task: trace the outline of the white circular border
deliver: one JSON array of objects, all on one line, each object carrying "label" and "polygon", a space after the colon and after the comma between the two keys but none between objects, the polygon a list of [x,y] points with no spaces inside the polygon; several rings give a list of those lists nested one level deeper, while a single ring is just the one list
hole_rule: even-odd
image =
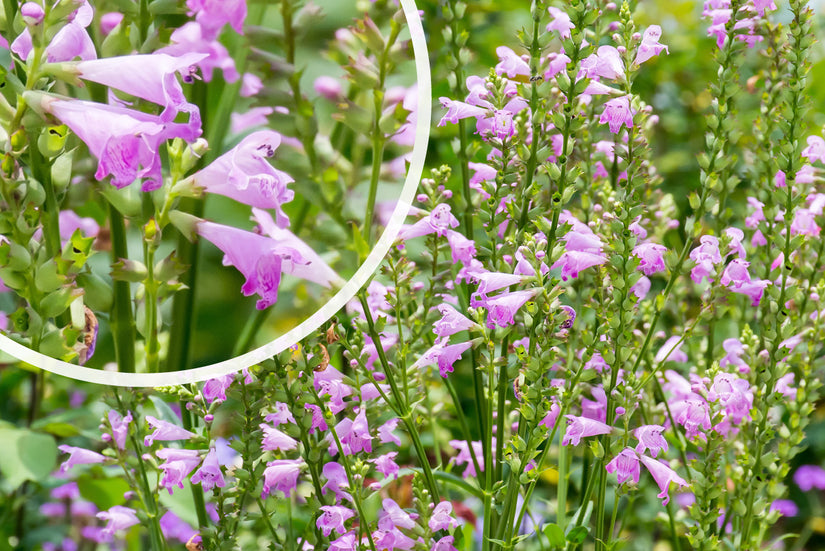
[{"label": "white circular border", "polygon": [[124,373],[98,370],[75,365],[35,352],[0,333],[0,349],[20,360],[44,370],[81,381],[121,387],[154,387],[193,383],[239,371],[278,354],[307,336],[344,307],[367,282],[382,261],[392,245],[411,206],[423,171],[430,133],[432,103],[431,94],[431,76],[428,50],[420,16],[414,0],[400,0],[410,32],[413,47],[418,89],[418,116],[415,141],[410,165],[400,197],[387,227],[365,261],[356,272],[328,302],[298,326],[267,344],[247,353],[225,361],[189,370],[160,373]]}]

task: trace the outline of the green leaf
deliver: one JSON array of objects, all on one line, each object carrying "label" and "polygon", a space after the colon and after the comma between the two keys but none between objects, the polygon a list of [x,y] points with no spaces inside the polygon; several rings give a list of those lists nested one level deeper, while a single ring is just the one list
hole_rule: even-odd
[{"label": "green leaf", "polygon": [[3,459],[0,463],[0,470],[10,486],[16,488],[27,480],[36,481],[44,480],[54,469],[57,461],[58,452],[56,442],[52,436],[35,432],[27,429],[0,429],[0,439],[3,443]]},{"label": "green leaf", "polygon": [[125,503],[124,494],[131,490],[129,485],[123,478],[96,479],[89,475],[83,475],[78,478],[77,483],[81,497],[93,503],[101,510],[107,510],[116,505],[121,505]]},{"label": "green leaf", "polygon": [[548,539],[552,547],[562,549],[566,546],[564,531],[556,524],[549,524],[544,526],[543,532]]},{"label": "green leaf", "polygon": [[588,532],[587,528],[582,526],[578,526],[572,530],[567,534],[567,540],[572,543],[577,544],[581,544],[586,539]]}]

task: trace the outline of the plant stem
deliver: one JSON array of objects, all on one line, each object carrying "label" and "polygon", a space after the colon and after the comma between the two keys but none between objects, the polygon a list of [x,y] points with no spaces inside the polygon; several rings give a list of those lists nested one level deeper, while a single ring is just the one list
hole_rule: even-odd
[{"label": "plant stem", "polygon": [[[135,322],[133,317],[131,291],[129,282],[117,280],[113,282],[113,302],[110,317],[110,323],[115,345],[115,355],[119,372],[135,373]],[[121,259],[129,259],[124,216],[109,202],[108,206],[112,247],[112,262],[116,263]]]}]

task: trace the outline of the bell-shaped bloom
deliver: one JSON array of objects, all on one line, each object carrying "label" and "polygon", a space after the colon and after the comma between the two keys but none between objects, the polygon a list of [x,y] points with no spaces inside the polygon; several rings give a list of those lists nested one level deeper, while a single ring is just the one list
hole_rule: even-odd
[{"label": "bell-shaped bloom", "polygon": [[581,67],[582,71],[587,78],[601,77],[612,80],[620,79],[624,77],[624,66],[621,55],[615,47],[606,45],[599,47],[596,53],[590,55],[581,62]]},{"label": "bell-shaped bloom", "polygon": [[575,446],[579,444],[582,437],[587,437],[611,433],[612,428],[604,423],[592,419],[570,415],[565,415],[568,421],[568,426],[562,441],[562,445],[566,446],[571,444]]},{"label": "bell-shaped bloom", "polygon": [[[348,448],[351,454],[357,453],[363,451],[367,453],[372,453],[372,439],[366,415],[366,407],[362,406],[351,423],[348,431],[342,431],[338,433],[342,445]],[[344,420],[349,422],[349,419]]]},{"label": "bell-shaped bloom", "polygon": [[345,522],[349,519],[355,516],[355,512],[344,506],[335,505],[333,506],[320,506],[322,513],[316,521],[316,525],[322,532],[325,537],[330,537],[330,534],[334,531],[342,535],[346,533]]},{"label": "bell-shaped bloom", "polygon": [[434,543],[430,551],[457,551],[457,549],[454,545],[455,541],[455,536],[444,536]]},{"label": "bell-shaped bloom", "polygon": [[604,389],[598,386],[595,386],[590,390],[594,400],[582,398],[582,417],[599,421],[603,423],[606,421],[607,407],[607,397]]},{"label": "bell-shaped bloom", "polygon": [[529,77],[531,73],[530,65],[510,48],[506,46],[499,46],[496,50],[496,54],[499,58],[500,62],[496,65],[495,70],[498,75],[507,75],[511,80],[517,76],[524,76]]},{"label": "bell-shaped bloom", "polygon": [[[472,460],[474,455],[479,465],[479,469],[483,472],[485,467],[484,462],[483,449],[480,441],[472,441],[472,454],[466,440],[451,440],[448,444],[458,451],[457,455],[450,459],[449,463],[459,465],[467,465],[462,475],[463,478],[474,477],[478,475],[475,468],[475,462]],[[493,436],[493,445],[495,445],[496,438]]]},{"label": "bell-shaped bloom", "polygon": [[143,179],[143,191],[153,191],[162,185],[162,168],[159,149],[167,140],[178,137],[192,142],[200,135],[200,121],[193,121],[191,117],[188,124],[163,121],[160,117],[117,106],[72,99],[63,99],[38,92],[25,92],[24,96],[28,104],[49,113],[66,125],[86,144],[90,151],[99,161],[95,177],[99,181],[110,175],[112,184],[119,188],[125,187],[138,179]]},{"label": "bell-shaped bloom", "polygon": [[102,531],[102,535],[106,541],[111,541],[115,533],[125,530],[139,523],[135,510],[124,506],[117,505],[112,507],[107,511],[100,512],[96,515],[98,519],[108,522]]},{"label": "bell-shaped bloom", "polygon": [[[53,63],[73,60],[78,57],[84,60],[95,59],[97,56],[94,44],[86,29],[94,18],[94,10],[87,0],[82,0],[79,4],[77,9],[68,16],[69,20],[54,36],[44,51],[47,63]],[[33,51],[32,37],[27,27],[12,43],[10,49],[22,59],[27,60]]]},{"label": "bell-shaped bloom", "polygon": [[488,317],[486,323],[487,327],[491,329],[498,326],[503,328],[515,324],[514,314],[529,301],[533,299],[541,290],[540,288],[530,289],[511,292],[506,292],[484,301],[484,305],[488,311]]},{"label": "bell-shaped bloom", "polygon": [[394,432],[400,421],[398,418],[391,418],[378,428],[378,435],[380,443],[393,443],[397,446],[401,446],[401,440]]},{"label": "bell-shaped bloom", "polygon": [[109,12],[104,14],[100,18],[100,28],[101,32],[104,36],[108,36],[118,25],[120,25],[124,18],[123,14],[119,12]]},{"label": "bell-shaped bloom", "polygon": [[780,515],[788,517],[794,517],[798,515],[799,509],[794,501],[786,499],[779,499],[772,502],[770,507],[770,511],[777,511]]},{"label": "bell-shaped bloom", "polygon": [[802,150],[801,155],[812,162],[818,160],[821,162],[825,163],[825,141],[822,137],[815,135],[807,137],[807,147]]},{"label": "bell-shaped bloom", "polygon": [[164,473],[159,486],[168,489],[171,496],[174,487],[184,488],[183,482],[192,470],[202,462],[198,450],[168,448],[164,448],[156,452],[157,456],[165,461],[158,466]]},{"label": "bell-shaped bloom", "polygon": [[806,492],[810,491],[815,488],[819,490],[825,490],[825,469],[817,465],[801,465],[795,472],[793,476],[794,481],[801,491]]},{"label": "bell-shaped bloom", "polygon": [[261,447],[265,451],[287,451],[296,449],[297,445],[297,441],[281,431],[266,424],[260,424],[259,426],[263,431],[264,434]]},{"label": "bell-shaped bloom", "polygon": [[357,534],[353,531],[339,537],[335,540],[330,542],[328,550],[331,551],[356,551],[360,548],[357,544]]},{"label": "bell-shaped bloom", "polygon": [[662,461],[642,455],[640,459],[653,477],[660,489],[660,493],[656,496],[663,499],[663,505],[667,505],[669,501],[669,487],[671,482],[681,487],[688,487],[688,483],[667,465]]},{"label": "bell-shaped bloom", "polygon": [[708,393],[708,400],[713,401],[718,401],[724,405],[725,409],[725,416],[732,424],[736,425],[749,416],[751,407],[753,406],[753,394],[750,384],[747,379],[741,378],[733,374],[725,373],[719,373],[715,376]]},{"label": "bell-shaped bloom", "polygon": [[322,470],[322,476],[328,480],[322,487],[322,493],[326,494],[329,489],[336,497],[336,503],[340,503],[344,499],[352,500],[351,495],[342,489],[350,486],[347,476],[345,468],[338,463],[334,462],[330,462],[325,464]]},{"label": "bell-shaped bloom", "polygon": [[617,472],[618,479],[618,483],[621,484],[632,478],[634,483],[638,483],[640,475],[640,470],[639,455],[631,447],[626,447],[609,462],[605,467],[610,474]]},{"label": "bell-shaped bloom", "polygon": [[218,455],[216,448],[212,447],[202,461],[201,465],[191,478],[191,481],[194,485],[200,483],[204,491],[209,491],[216,487],[224,488],[226,484],[220,466]]},{"label": "bell-shaped bloom", "polygon": [[474,240],[468,239],[461,233],[451,230],[447,230],[446,235],[451,251],[451,255],[453,263],[461,262],[468,265],[475,257],[477,253]]},{"label": "bell-shaped bloom", "polygon": [[667,451],[669,448],[667,441],[661,434],[666,428],[660,425],[644,425],[637,428],[633,431],[634,436],[638,439],[638,443],[635,449],[637,453],[642,454],[648,449],[651,455],[655,458],[661,450]]},{"label": "bell-shaped bloom", "polygon": [[272,491],[281,491],[288,498],[297,486],[297,481],[304,463],[301,459],[297,460],[277,460],[267,463],[267,467],[264,471],[264,480],[262,498],[270,495]]},{"label": "bell-shaped bloom", "polygon": [[558,31],[560,38],[570,38],[571,34],[571,31],[575,26],[566,12],[558,8],[552,6],[547,8],[552,20],[546,27],[547,32]]},{"label": "bell-shaped bloom", "polygon": [[797,389],[792,386],[794,382],[794,373],[787,373],[787,374],[779,378],[776,383],[774,388],[774,392],[781,394],[788,400],[795,400],[797,393]]},{"label": "bell-shaped bloom", "polygon": [[600,124],[608,123],[610,132],[617,135],[620,131],[623,124],[628,128],[632,128],[634,124],[633,121],[633,116],[628,95],[609,100],[605,103],[603,112],[599,120]]},{"label": "bell-shaped bloom", "polygon": [[452,516],[453,510],[452,504],[448,501],[442,501],[436,505],[428,522],[428,525],[431,531],[436,532],[440,530],[448,530],[457,526],[458,524],[457,520]]},{"label": "bell-shaped bloom", "polygon": [[164,441],[187,440],[195,436],[195,434],[172,423],[158,419],[152,416],[146,415],[146,421],[155,429],[153,433],[145,437],[144,444],[147,448],[152,445],[154,441]]},{"label": "bell-shaped bloom", "polygon": [[819,236],[821,229],[815,222],[816,217],[815,213],[808,209],[800,208],[795,211],[790,229],[791,231],[791,235],[798,235]]},{"label": "bell-shaped bloom", "polygon": [[433,234],[434,233],[443,238],[451,228],[458,227],[459,223],[456,217],[452,214],[450,205],[442,203],[434,207],[432,211],[412,225],[407,225],[403,226],[398,235],[398,241],[404,241],[416,237]]},{"label": "bell-shaped bloom", "polygon": [[655,363],[660,363],[664,361],[678,362],[680,363],[688,361],[688,355],[680,349],[684,341],[683,338],[676,335],[673,335],[665,342],[657,352],[654,359]]},{"label": "bell-shaped bloom", "polygon": [[479,327],[477,324],[460,313],[451,305],[447,303],[442,303],[437,308],[439,312],[442,316],[440,320],[435,323],[433,328],[433,332],[440,337],[448,337],[459,332],[466,331]]},{"label": "bell-shaped bloom", "polygon": [[545,426],[549,430],[554,428],[561,410],[560,406],[557,402],[553,402],[544,418],[539,422],[539,426]]},{"label": "bell-shaped bloom", "polygon": [[116,410],[110,410],[108,413],[108,418],[111,429],[112,438],[119,450],[124,450],[126,446],[126,440],[128,435],[129,425],[133,419],[131,412],[127,412],[125,417],[121,416]]},{"label": "bell-shaped bloom", "polygon": [[634,63],[639,65],[653,57],[658,55],[663,51],[669,53],[668,47],[658,42],[662,34],[661,26],[657,25],[650,25],[645,31],[643,35],[642,40],[638,47],[636,56]]},{"label": "bell-shaped bloom", "polygon": [[105,462],[106,457],[96,452],[83,448],[65,445],[61,445],[57,447],[61,452],[69,454],[69,458],[65,462],[60,465],[60,473],[66,473],[72,466],[80,464],[93,464]]},{"label": "bell-shaped bloom", "polygon": [[131,55],[77,62],[73,69],[80,78],[114,88],[133,96],[161,105],[165,108],[160,120],[171,122],[179,112],[189,113],[200,124],[199,108],[187,101],[177,75],[181,74],[184,80],[191,80],[197,63],[206,57],[206,54],[191,53],[176,57],[166,54]]},{"label": "bell-shaped bloom", "polygon": [[199,22],[189,22],[173,31],[170,38],[171,44],[156,51],[156,53],[164,53],[174,56],[180,56],[190,53],[206,54],[208,56],[197,62],[205,82],[211,82],[215,69],[220,69],[223,73],[224,79],[228,84],[237,81],[240,77],[233,59],[226,48],[211,35],[210,30],[204,28]]},{"label": "bell-shaped bloom", "polygon": [[283,205],[293,200],[294,192],[286,187],[295,180],[287,174],[274,168],[267,159],[272,157],[282,141],[280,134],[269,130],[261,130],[246,137],[235,147],[192,176],[193,184],[208,192],[226,196],[245,204],[262,209],[275,209],[277,226],[283,228],[290,222],[282,209]]},{"label": "bell-shaped bloom", "polygon": [[272,423],[276,426],[287,423],[296,424],[296,421],[287,404],[282,402],[275,402],[275,412],[265,416],[265,421]]},{"label": "bell-shaped bloom", "polygon": [[448,374],[454,371],[453,365],[462,355],[467,350],[472,347],[473,343],[472,341],[449,345],[447,338],[443,338],[436,341],[436,343],[423,354],[414,364],[412,368],[419,368],[436,363],[438,365],[441,376],[446,378]]},{"label": "bell-shaped bloom", "polygon": [[282,272],[294,273],[297,266],[310,264],[293,245],[300,240],[290,234],[295,239],[288,242],[280,242],[271,238],[235,228],[201,220],[197,227],[198,234],[209,241],[224,252],[223,264],[233,266],[243,274],[246,280],[240,291],[246,296],[258,294],[260,298],[256,304],[257,309],[262,310],[276,303]]},{"label": "bell-shaped bloom", "polygon": [[170,510],[165,513],[160,519],[159,524],[163,535],[167,541],[175,540],[183,544],[187,543],[199,533],[196,530]]},{"label": "bell-shaped bloom", "polygon": [[685,437],[690,440],[700,434],[700,428],[706,431],[711,429],[712,425],[710,420],[708,404],[703,399],[686,399],[676,401],[670,404],[670,408],[675,422],[681,425],[685,428]]},{"label": "bell-shaped bloom", "polygon": [[739,285],[735,285],[729,288],[732,292],[748,296],[751,300],[751,306],[758,306],[764,293],[765,288],[771,284],[771,280],[753,280],[748,282],[743,282]]},{"label": "bell-shaped bloom", "polygon": [[604,255],[589,252],[569,251],[565,251],[561,256],[551,267],[551,269],[561,268],[561,278],[564,282],[571,278],[577,278],[580,271],[595,266],[603,264],[608,261]]},{"label": "bell-shaped bloom", "polygon": [[664,256],[667,251],[666,247],[662,245],[651,243],[642,243],[633,248],[633,253],[640,261],[638,269],[648,276],[661,271],[665,271],[666,268],[664,260]]},{"label": "bell-shaped bloom", "polygon": [[211,39],[215,39],[227,22],[238,34],[243,34],[243,27],[247,14],[246,0],[186,0],[186,5],[189,10],[188,15],[195,15],[197,21],[203,29],[204,35]]},{"label": "bell-shaped bloom", "polygon": [[643,300],[646,296],[650,290],[652,283],[650,279],[645,276],[641,276],[639,280],[630,288],[630,293],[636,296],[638,300]]},{"label": "bell-shaped bloom", "polygon": [[465,119],[473,117],[479,119],[483,117],[487,114],[487,110],[483,108],[463,102],[444,97],[440,97],[440,102],[443,108],[447,109],[447,113],[441,118],[437,126],[442,127],[448,123],[457,124],[459,120]]}]

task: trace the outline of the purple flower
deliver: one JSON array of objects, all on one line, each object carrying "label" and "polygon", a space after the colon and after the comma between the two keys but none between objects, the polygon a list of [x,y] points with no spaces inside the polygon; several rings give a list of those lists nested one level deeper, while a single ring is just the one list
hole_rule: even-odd
[{"label": "purple flower", "polygon": [[229,24],[238,34],[243,34],[243,27],[247,12],[246,0],[186,0],[186,5],[189,10],[188,15],[196,15],[196,20],[202,27],[205,35],[212,39],[216,38],[225,24]]},{"label": "purple flower", "polygon": [[[85,60],[97,58],[94,44],[85,28],[92,22],[94,15],[93,7],[86,0],[82,0],[79,4],[77,9],[68,16],[69,21],[55,34],[51,41],[45,49],[46,61],[50,63],[69,61],[77,57]],[[10,49],[22,59],[27,60],[33,51],[32,39],[30,31],[27,27],[12,43]]]},{"label": "purple flower", "polygon": [[434,207],[432,211],[412,225],[403,227],[398,236],[398,241],[405,241],[409,239],[435,233],[437,235],[442,237],[446,236],[450,228],[458,227],[459,223],[457,219],[451,212],[451,208],[448,204],[442,203]]},{"label": "purple flower", "polygon": [[807,147],[802,150],[801,155],[812,162],[818,160],[821,162],[825,162],[825,141],[821,136],[812,135],[807,138]]},{"label": "purple flower", "polygon": [[317,77],[313,84],[313,87],[316,93],[331,101],[337,101],[342,97],[343,91],[342,85],[340,81],[333,77],[325,75]]},{"label": "purple flower", "polygon": [[234,380],[234,375],[232,374],[225,375],[210,379],[205,382],[202,390],[203,396],[207,404],[211,404],[214,402],[221,403],[226,401],[226,391],[231,385]]},{"label": "purple flower", "polygon": [[636,296],[638,300],[643,300],[647,294],[650,290],[652,284],[649,278],[645,276],[641,276],[637,283],[630,288],[630,292]]},{"label": "purple flower", "polygon": [[411,515],[402,509],[395,501],[390,498],[385,498],[382,502],[383,510],[379,513],[378,526],[380,530],[388,531],[399,528],[412,529],[417,525]]},{"label": "purple flower", "polygon": [[713,383],[710,388],[707,397],[709,401],[717,401],[725,406],[725,414],[733,424],[739,424],[745,417],[749,417],[749,413],[753,403],[753,393],[748,380],[729,373],[719,373],[714,378]]},{"label": "purple flower", "polygon": [[599,120],[600,124],[608,123],[610,132],[617,134],[619,133],[623,124],[628,128],[633,128],[633,117],[628,96],[623,96],[605,102],[604,110]]},{"label": "purple flower", "polygon": [[575,28],[575,26],[566,12],[558,8],[550,6],[552,7],[548,7],[548,11],[553,20],[547,25],[546,30],[547,32],[558,31],[561,39],[570,38],[571,34],[570,31]]},{"label": "purple flower", "polygon": [[305,409],[308,409],[312,415],[311,425],[308,431],[310,435],[314,434],[317,430],[326,431],[328,427],[325,421],[323,413],[319,406],[312,404],[305,404]]},{"label": "purple flower", "polygon": [[368,461],[374,463],[376,470],[382,474],[388,479],[388,478],[392,477],[397,479],[399,470],[399,466],[395,463],[395,458],[398,454],[398,452],[390,452]]},{"label": "purple flower", "polygon": [[167,488],[171,496],[174,486],[184,488],[183,482],[192,470],[200,464],[201,459],[198,451],[185,449],[164,448],[156,452],[157,456],[165,461],[158,466],[164,473],[160,483],[162,487]]},{"label": "purple flower", "polygon": [[680,349],[683,343],[683,338],[676,335],[673,335],[663,344],[655,356],[654,360],[657,364],[665,361],[678,362],[680,363],[688,361],[688,355]]},{"label": "purple flower", "polygon": [[699,428],[710,431],[711,427],[708,404],[704,400],[692,399],[678,400],[670,405],[671,411],[675,421],[685,428],[685,435],[687,439],[692,439],[700,433]]},{"label": "purple flower", "polygon": [[644,425],[635,429],[633,433],[639,442],[634,450],[638,453],[643,454],[646,450],[650,450],[650,454],[655,458],[661,450],[667,451],[669,447],[667,441],[661,434],[665,427],[658,425]]},{"label": "purple flower", "polygon": [[68,459],[60,466],[60,473],[66,473],[72,466],[80,464],[90,464],[101,463],[105,461],[106,457],[98,453],[87,449],[65,445],[61,445],[57,447],[61,452],[70,454]]},{"label": "purple flower", "polygon": [[199,53],[189,53],[176,57],[161,53],[154,54],[121,56],[77,62],[73,69],[80,78],[120,90],[128,94],[165,107],[161,120],[165,122],[171,122],[179,112],[189,113],[194,119],[191,123],[200,127],[200,117],[198,107],[188,102],[177,78],[178,73],[186,80],[191,80],[197,64],[208,55]]},{"label": "purple flower", "polygon": [[156,429],[151,435],[146,436],[144,440],[144,444],[147,448],[152,445],[154,441],[162,441],[187,440],[195,436],[195,434],[172,423],[158,419],[152,416],[147,415],[146,419],[149,424]]},{"label": "purple flower", "polygon": [[815,488],[821,490],[825,490],[825,470],[821,467],[817,465],[801,465],[795,472],[793,476],[794,481],[801,491],[807,492]]},{"label": "purple flower", "polygon": [[545,416],[539,423],[540,426],[545,426],[549,430],[553,428],[556,423],[561,410],[560,406],[557,402],[553,402],[550,407],[550,408]]},{"label": "purple flower", "polygon": [[500,46],[496,49],[496,53],[501,61],[495,66],[495,70],[498,75],[506,74],[508,78],[512,79],[519,75],[529,77],[532,73],[529,65],[522,57],[517,55],[512,49],[506,46]]},{"label": "purple flower", "polygon": [[722,258],[719,249],[719,243],[717,237],[706,235],[700,238],[700,245],[691,251],[690,257],[696,264],[691,273],[692,280],[696,283],[700,283],[704,277],[708,277],[708,281],[713,281],[709,274],[713,273],[714,265],[722,262]]},{"label": "purple flower", "polygon": [[431,531],[436,532],[440,530],[448,530],[458,525],[458,523],[456,519],[452,517],[453,508],[451,503],[448,501],[442,501],[436,505],[429,520],[428,525]]},{"label": "purple flower", "polygon": [[[345,448],[345,454],[349,455],[363,451],[367,453],[372,453],[372,440],[366,415],[366,406],[361,406],[354,420],[345,419],[335,428],[342,444]],[[348,430],[342,431],[338,431],[338,426],[343,428],[344,424],[348,425]]]},{"label": "purple flower", "polygon": [[[467,465],[462,475],[465,479],[469,477],[476,477],[478,474],[475,469],[475,463],[473,460],[473,455],[477,460],[481,472],[485,469],[482,445],[480,441],[472,441],[472,454],[466,440],[452,440],[448,443],[459,453],[448,461],[452,464],[460,465],[465,464]],[[493,436],[493,445],[497,439]]]},{"label": "purple flower", "polygon": [[579,417],[571,415],[565,415],[568,421],[568,426],[562,441],[563,446],[571,444],[575,446],[579,444],[582,437],[596,436],[597,435],[608,434],[613,430],[610,426],[598,421],[584,417]]},{"label": "purple flower", "polygon": [[571,278],[577,278],[580,271],[594,266],[603,264],[607,261],[606,257],[600,254],[595,254],[590,252],[566,251],[561,256],[551,267],[551,269],[561,268],[561,278],[564,282]]},{"label": "purple flower", "polygon": [[198,532],[188,524],[171,511],[167,511],[160,519],[160,528],[166,540],[176,540],[184,544],[190,541]]},{"label": "purple flower", "polygon": [[109,542],[116,532],[125,530],[139,523],[135,510],[127,507],[117,505],[110,508],[108,511],[100,512],[96,515],[98,519],[107,521],[106,525],[101,533]]},{"label": "purple flower", "polygon": [[591,389],[591,393],[595,400],[590,400],[586,398],[582,398],[582,417],[602,422],[603,424],[606,420],[607,410],[607,397],[604,389],[598,386],[596,386]]},{"label": "purple flower", "polygon": [[329,462],[324,465],[322,472],[327,481],[322,487],[322,493],[326,494],[327,490],[332,491],[336,498],[336,503],[340,502],[344,499],[353,500],[350,494],[341,489],[345,487],[349,487],[349,481],[344,467],[335,462]]},{"label": "purple flower", "polygon": [[298,477],[304,464],[302,460],[277,460],[267,463],[267,467],[264,471],[264,482],[262,496],[263,499],[273,491],[282,491],[287,498],[296,489]]},{"label": "purple flower", "polygon": [[455,540],[454,536],[445,536],[440,539],[436,541],[430,551],[458,551],[454,546]]},{"label": "purple flower", "polygon": [[442,303],[437,307],[439,312],[443,317],[433,325],[433,332],[440,337],[448,337],[454,334],[464,331],[468,331],[479,326],[478,325],[457,311],[454,307],[447,303]]},{"label": "purple flower", "polygon": [[668,249],[662,245],[651,243],[642,243],[633,248],[633,255],[640,259],[639,269],[648,276],[666,269],[664,260],[664,256]]},{"label": "purple flower", "polygon": [[102,15],[100,19],[100,25],[101,33],[105,36],[109,35],[124,19],[124,15],[119,12],[110,12]]},{"label": "purple flower", "polygon": [[287,423],[295,424],[296,421],[287,404],[280,402],[275,402],[275,412],[265,416],[265,421],[273,423],[276,426]]},{"label": "purple flower", "polygon": [[329,537],[333,530],[339,534],[345,534],[347,530],[344,525],[345,521],[355,516],[355,512],[348,508],[337,505],[333,506],[321,506],[320,510],[324,512],[317,518],[316,525],[323,533],[325,537]]},{"label": "purple flower", "polygon": [[440,101],[443,108],[447,109],[447,113],[442,117],[437,126],[440,127],[446,126],[447,123],[457,124],[459,120],[473,117],[479,119],[485,116],[487,112],[486,109],[460,101],[450,99],[445,97],[441,97]]},{"label": "purple flower", "polygon": [[440,339],[417,360],[412,368],[420,368],[437,362],[441,376],[446,378],[448,374],[454,371],[453,365],[462,355],[467,350],[473,346],[473,342],[469,341],[452,345],[448,345],[448,338]]},{"label": "purple flower", "polygon": [[786,398],[792,400],[796,399],[797,390],[791,386],[794,382],[794,373],[788,373],[777,380],[774,388],[774,392],[782,394]]},{"label": "purple flower", "polygon": [[663,505],[667,505],[669,501],[669,496],[668,492],[671,481],[681,487],[688,487],[688,483],[678,475],[667,465],[662,461],[642,455],[640,459],[653,477],[660,489],[660,493],[656,496],[663,499]]},{"label": "purple flower", "polygon": [[669,54],[667,45],[663,45],[659,42],[662,32],[660,25],[650,25],[645,31],[643,35],[642,40],[638,48],[636,57],[633,63],[640,65],[654,56],[658,56],[663,50]]},{"label": "purple flower", "polygon": [[819,236],[821,229],[815,222],[815,213],[808,209],[797,209],[794,213],[794,217],[791,226],[791,235],[800,235]]},{"label": "purple flower", "polygon": [[474,241],[466,238],[462,233],[451,230],[447,230],[446,235],[451,251],[451,255],[453,263],[461,262],[465,264],[469,264],[474,259],[477,252]]},{"label": "purple flower", "polygon": [[212,447],[204,458],[200,468],[191,476],[191,482],[194,484],[200,483],[204,491],[212,490],[216,486],[221,488],[225,486],[225,482],[220,465],[216,448]]},{"label": "purple flower", "polygon": [[277,451],[275,450],[286,451],[296,449],[297,445],[297,441],[279,430],[263,423],[258,426],[263,430],[264,434],[261,447],[265,451]]},{"label": "purple flower", "polygon": [[788,517],[794,517],[798,515],[799,509],[795,502],[791,500],[787,499],[778,499],[773,502],[770,507],[770,511],[777,511],[780,515]]},{"label": "purple flower", "polygon": [[625,70],[621,55],[615,47],[611,46],[600,46],[596,53],[590,55],[581,62],[581,68],[584,74],[588,78],[599,77],[614,80],[619,79],[624,77]]},{"label": "purple flower", "polygon": [[397,427],[400,421],[398,418],[391,418],[379,427],[377,430],[379,437],[379,441],[382,443],[389,443],[391,442],[398,446],[401,446],[401,441],[393,432]]},{"label": "purple flower", "polygon": [[198,62],[204,81],[210,82],[216,69],[222,70],[226,82],[231,83],[236,81],[240,78],[232,58],[226,48],[212,36],[212,31],[197,22],[189,22],[173,31],[170,38],[171,44],[154,52],[157,53],[166,53],[173,56],[180,56],[190,53],[208,54],[206,58]]},{"label": "purple flower", "polygon": [[139,179],[144,179],[142,189],[147,192],[157,189],[163,184],[159,149],[162,144],[173,137],[193,141],[200,133],[200,122],[191,120],[186,124],[164,121],[160,117],[117,106],[100,104],[81,100],[64,100],[38,92],[25,92],[27,103],[53,115],[72,130],[88,147],[90,151],[99,161],[95,176],[96,180],[102,180],[107,176],[111,176],[111,183],[120,189]]},{"label": "purple flower", "polygon": [[329,551],[357,551],[358,547],[356,542],[357,536],[355,532],[349,532],[341,536],[337,539],[330,542]]},{"label": "purple flower", "polygon": [[514,315],[521,307],[536,296],[541,291],[540,287],[535,289],[523,290],[511,292],[506,292],[484,301],[484,305],[488,311],[488,316],[486,324],[489,329],[493,329],[496,325],[503,328],[515,324]]},{"label": "purple flower", "polygon": [[638,483],[640,475],[639,455],[632,448],[628,447],[624,449],[607,464],[605,468],[611,474],[618,471],[618,483],[621,484],[632,478],[634,483]]},{"label": "purple flower", "polygon": [[20,8],[20,13],[23,18],[26,25],[37,25],[41,23],[45,16],[45,12],[42,6],[34,2],[25,2]]},{"label": "purple flower", "polygon": [[223,195],[245,204],[262,209],[274,209],[276,213],[276,222],[279,228],[287,227],[289,221],[281,206],[293,200],[294,192],[286,187],[295,180],[287,174],[274,168],[267,159],[274,155],[281,142],[281,135],[271,130],[262,130],[253,133],[246,137],[235,147],[192,176],[193,184],[211,193]]},{"label": "purple flower", "polygon": [[115,410],[110,410],[108,413],[108,418],[111,429],[112,436],[119,450],[124,450],[126,445],[126,440],[128,435],[129,425],[133,419],[131,412],[127,412],[127,416],[123,417]]}]

